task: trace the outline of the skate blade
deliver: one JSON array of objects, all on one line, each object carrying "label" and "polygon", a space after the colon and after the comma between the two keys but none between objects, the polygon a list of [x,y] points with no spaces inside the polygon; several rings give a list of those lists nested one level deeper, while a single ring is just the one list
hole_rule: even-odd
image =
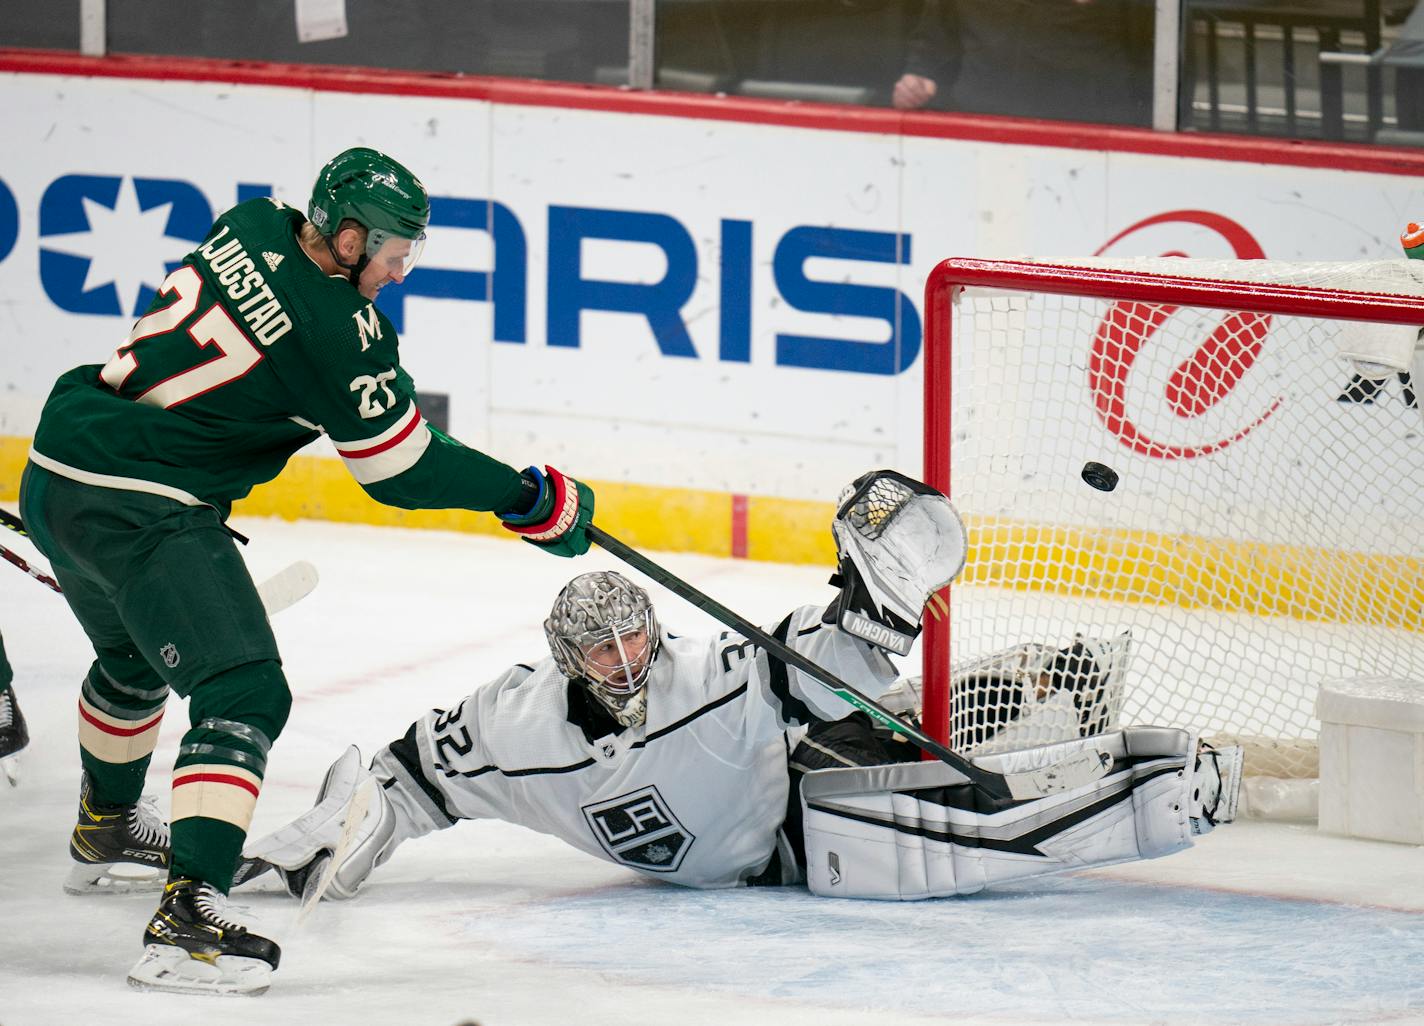
[{"label": "skate blade", "polygon": [[270,988],[272,967],[264,960],[232,955],[220,955],[210,962],[191,956],[186,950],[176,946],[151,944],[146,946],[143,956],[128,974],[128,983],[138,989],[176,993],[233,996],[258,996]]},{"label": "skate blade", "polygon": [[1237,818],[1240,793],[1243,775],[1244,749],[1239,744],[1217,748],[1221,781],[1221,800],[1216,813],[1216,823],[1220,825],[1233,822]]},{"label": "skate blade", "polygon": [[161,892],[166,881],[166,871],[157,867],[126,863],[82,864],[73,865],[63,885],[64,892],[73,895],[148,893]]},{"label": "skate blade", "polygon": [[18,787],[21,779],[21,762],[19,754],[0,758],[0,772],[10,787]]}]

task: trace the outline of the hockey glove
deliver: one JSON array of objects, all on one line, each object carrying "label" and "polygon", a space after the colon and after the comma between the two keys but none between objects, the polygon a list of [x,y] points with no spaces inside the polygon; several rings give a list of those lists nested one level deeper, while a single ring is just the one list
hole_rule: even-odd
[{"label": "hockey glove", "polygon": [[543,472],[531,466],[523,472],[526,479],[537,484],[538,494],[531,508],[523,514],[507,513],[498,514],[505,527],[523,536],[525,540],[555,555],[569,557],[585,554],[591,545],[586,530],[594,515],[594,492],[586,485],[546,465]]}]

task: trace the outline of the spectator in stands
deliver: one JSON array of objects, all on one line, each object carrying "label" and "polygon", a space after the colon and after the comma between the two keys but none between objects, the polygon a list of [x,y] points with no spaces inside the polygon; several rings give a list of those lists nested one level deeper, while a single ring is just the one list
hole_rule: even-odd
[{"label": "spectator in stands", "polygon": [[957,76],[962,58],[961,44],[955,0],[925,0],[920,6],[907,43],[904,70],[893,87],[891,101],[894,108],[904,110],[946,106],[940,91],[941,83],[947,89]]},{"label": "spectator in stands", "polygon": [[948,110],[1118,124],[1150,124],[1152,103],[1152,56],[1154,4],[1147,0],[926,0],[908,40],[903,71],[892,92],[892,105],[903,110],[930,107]]}]

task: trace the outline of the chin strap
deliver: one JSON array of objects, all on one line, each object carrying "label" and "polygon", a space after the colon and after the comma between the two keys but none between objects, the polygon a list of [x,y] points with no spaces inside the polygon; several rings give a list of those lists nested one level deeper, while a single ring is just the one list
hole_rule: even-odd
[{"label": "chin strap", "polygon": [[342,269],[348,272],[348,279],[353,286],[358,286],[360,276],[369,262],[369,258],[364,251],[362,253],[354,264],[349,264],[342,261],[334,247],[331,236],[322,235],[323,239],[334,262]]}]

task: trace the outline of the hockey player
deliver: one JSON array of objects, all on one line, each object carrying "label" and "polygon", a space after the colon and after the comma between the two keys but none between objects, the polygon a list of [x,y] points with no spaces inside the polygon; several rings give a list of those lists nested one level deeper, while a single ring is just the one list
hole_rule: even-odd
[{"label": "hockey player", "polygon": [[26,722],[20,710],[13,691],[13,671],[7,659],[3,643],[3,637],[0,637],[0,774],[12,787],[19,782],[19,768],[18,753],[27,746],[29,739]]},{"label": "hockey player", "polygon": [[[1229,815],[1233,785],[1220,783],[1214,761],[1197,764],[1195,740],[1180,731],[1133,730],[985,758],[1032,770],[1075,748],[1091,743],[1115,756],[1113,771],[1093,785],[1030,802],[991,802],[973,791],[958,772],[871,728],[870,721],[784,662],[733,633],[693,640],[662,631],[646,592],[615,572],[577,576],[559,593],[544,627],[551,654],[540,663],[515,665],[450,709],[430,711],[375,756],[368,773],[352,747],[330,768],[312,810],[250,847],[240,879],[277,867],[293,894],[328,885],[327,896],[349,899],[402,842],[466,819],[498,818],[551,834],[584,851],[661,880],[702,888],[791,883],[808,877],[817,893],[910,898],[969,892],[1000,879],[1169,853]],[[926,600],[963,567],[963,532],[946,498],[921,492],[881,510],[877,535],[868,541],[841,527],[856,515],[867,486],[864,478],[837,515],[841,592],[831,607],[799,607],[767,632],[870,695],[884,692],[896,675],[884,651],[854,633],[915,637]],[[1044,663],[1043,690],[1103,691],[1106,671],[1080,640]],[[909,842],[924,852],[930,883],[896,866],[897,831],[914,837],[921,814],[938,832]],[[357,793],[370,805],[353,834],[341,835]]]},{"label": "hockey player", "polygon": [[[550,468],[520,471],[447,437],[422,419],[391,323],[372,302],[385,286],[403,281],[420,255],[431,210],[424,186],[402,163],[363,146],[342,152],[321,169],[305,215],[273,198],[250,199],[219,216],[205,240],[164,280],[151,306],[106,364],[76,367],[59,378],[43,410],[21,486],[22,517],[96,651],[80,696],[81,795],[67,891],[120,890],[132,884],[121,863],[168,871],[160,906],[144,933],[145,954],[129,976],[137,986],[260,991],[279,962],[278,945],[245,930],[224,904],[272,747],[287,718],[291,701],[275,642],[255,588],[224,524],[233,502],[281,471],[291,455],[325,433],[356,480],[374,500],[403,508],[461,508],[494,512],[527,540],[559,556],[586,552],[594,498],[588,487]],[[182,738],[172,783],[172,831],[139,799],[169,690],[189,699],[190,728]]]}]

